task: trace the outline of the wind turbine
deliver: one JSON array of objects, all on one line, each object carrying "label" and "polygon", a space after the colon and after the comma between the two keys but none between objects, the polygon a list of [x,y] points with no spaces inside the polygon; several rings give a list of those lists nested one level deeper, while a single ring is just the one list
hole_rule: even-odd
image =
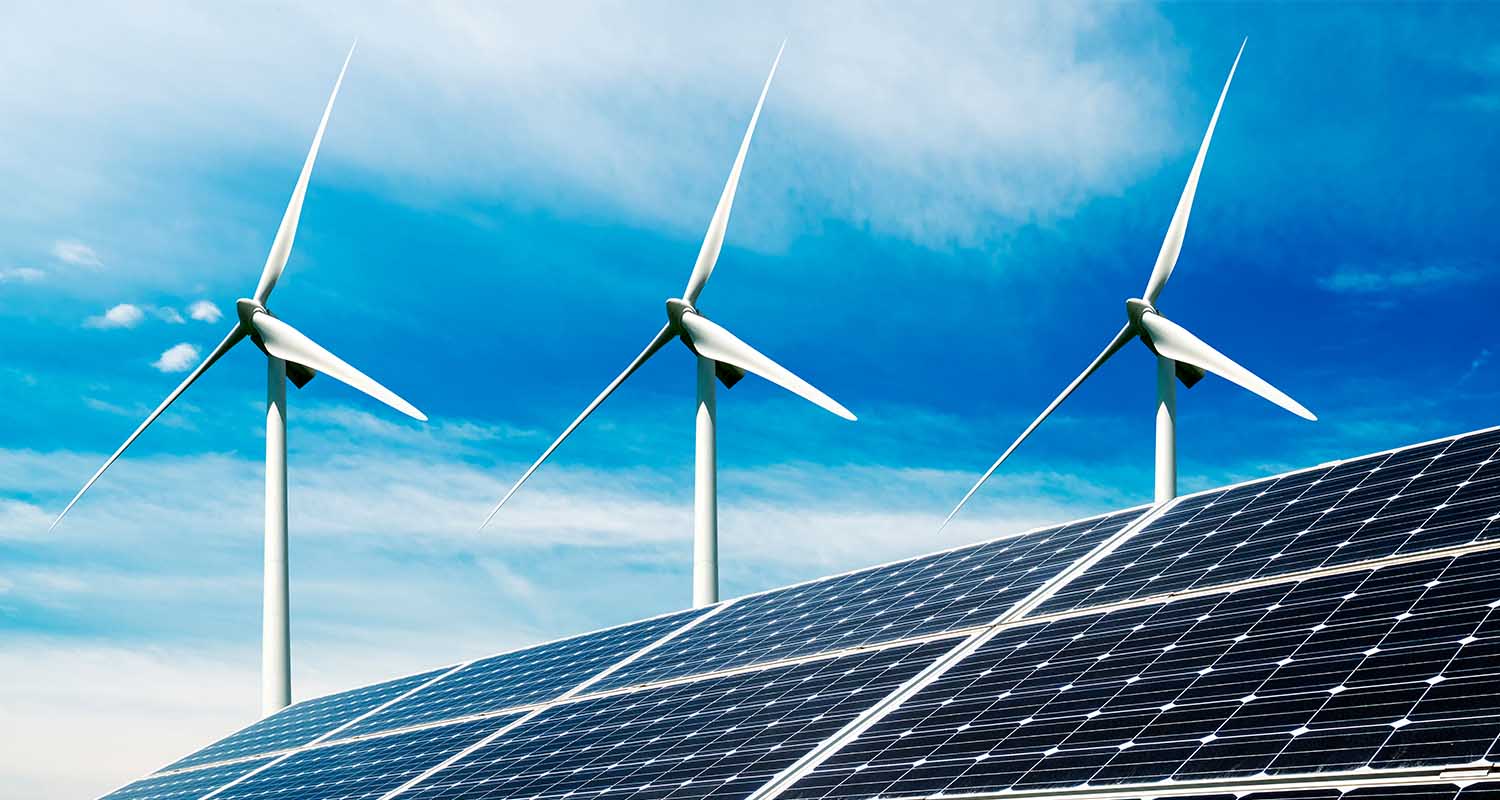
[{"label": "wind turbine", "polygon": [[1206,373],[1214,373],[1307,420],[1315,421],[1317,417],[1296,401],[1163,315],[1155,306],[1178,260],[1204,160],[1232,79],[1244,49],[1243,41],[1223,88],[1142,297],[1126,300],[1127,322],[1103,351],[1057,396],[987,470],[942,523],[944,528],[1016,448],[1082,383],[1131,340],[1137,337],[1157,358],[1155,502],[1159,504],[1176,497],[1175,417],[1176,413],[1175,379],[1191,389]]},{"label": "wind turbine", "polygon": [[756,374],[847,420],[856,420],[846,408],[704,316],[695,305],[714,268],[723,243],[738,182],[755,127],[782,53],[780,49],[766,80],[682,297],[666,300],[667,322],[641,353],[577,417],[508,490],[480,525],[481,529],[491,521],[504,504],[578,426],[637,369],[675,337],[695,355],[697,363],[697,398],[695,463],[693,600],[695,607],[718,602],[717,535],[716,428],[715,378],[731,389],[747,372]]},{"label": "wind turbine", "polygon": [[314,162],[345,72],[355,49],[350,49],[331,94],[252,297],[236,301],[238,320],[226,337],[136,429],[83,486],[52,523],[54,529],[82,496],[143,432],[200,376],[239,342],[248,338],[267,356],[268,370],[266,429],[264,594],[263,598],[262,711],[266,716],[290,704],[290,654],[288,600],[286,469],[286,381],[288,377],[300,389],[320,371],[416,419],[426,421],[426,415],[384,387],[334,355],[270,312],[265,304],[284,269],[291,250]]}]

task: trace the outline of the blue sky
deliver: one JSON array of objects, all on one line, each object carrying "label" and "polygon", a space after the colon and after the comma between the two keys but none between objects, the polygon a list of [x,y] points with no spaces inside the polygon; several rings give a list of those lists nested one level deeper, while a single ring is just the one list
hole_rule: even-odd
[{"label": "blue sky", "polygon": [[1495,424],[1496,177],[1500,161],[1500,14],[1484,6],[948,6],[940,13],[893,5],[583,6],[551,11],[452,5],[421,14],[395,6],[213,10],[159,2],[131,8],[18,8],[0,35],[1,113],[0,326],[7,341],[0,379],[13,410],[0,424],[0,690],[2,779],[23,798],[96,794],[253,718],[257,703],[263,370],[260,354],[241,347],[171,409],[50,536],[45,524],[100,461],[177,382],[173,347],[212,348],[255,280],[344,49],[361,38],[309,192],[296,249],[272,304],[276,312],[424,409],[433,422],[413,424],[326,378],[291,396],[294,693],[301,696],[673,609],[688,602],[693,364],[672,346],[610,400],[481,535],[473,527],[518,472],[649,339],[686,278],[767,66],[782,37],[790,40],[750,155],[720,265],[699,306],[859,414],[850,425],[753,378],[720,395],[721,527],[724,593],[734,595],[1148,500],[1154,370],[1144,347],[1127,347],[1013,457],[952,528],[935,527],[977,474],[1124,322],[1123,299],[1140,293],[1235,47],[1250,39],[1207,162],[1184,252],[1160,308],[1321,415],[1309,425],[1215,378],[1180,394],[1180,465],[1187,490]]}]

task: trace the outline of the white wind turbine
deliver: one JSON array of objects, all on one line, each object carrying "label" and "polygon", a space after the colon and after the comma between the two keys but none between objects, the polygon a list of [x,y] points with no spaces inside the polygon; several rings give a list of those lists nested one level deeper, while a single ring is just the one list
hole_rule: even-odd
[{"label": "white wind turbine", "polygon": [[247,337],[267,355],[268,371],[266,430],[264,594],[263,600],[262,711],[266,716],[290,704],[290,655],[288,601],[286,470],[286,378],[301,388],[320,371],[416,419],[427,421],[419,410],[272,314],[265,305],[288,260],[314,162],[347,66],[354,51],[351,47],[326,106],[253,296],[236,302],[238,319],[233,329],[194,371],[151,413],[89,479],[52,524],[53,529],[116,459],[192,384],[234,346]]},{"label": "white wind turbine", "polygon": [[758,118],[781,55],[780,49],[765,83],[682,297],[666,300],[667,323],[635,359],[582,412],[521,476],[489,513],[480,527],[487,525],[505,503],[576,428],[637,369],[676,336],[697,358],[697,399],[695,465],[693,605],[708,605],[718,600],[715,393],[715,378],[732,388],[748,371],[772,382],[845,419],[856,420],[846,408],[704,316],[695,305],[714,268],[722,246],[739,178]]},{"label": "white wind turbine", "polygon": [[1303,418],[1316,421],[1316,416],[1297,402],[1161,314],[1155,305],[1173,270],[1179,256],[1204,160],[1244,45],[1243,41],[1222,91],[1142,297],[1125,301],[1128,320],[1106,348],[1057,396],[987,470],[942,523],[944,528],[1006,459],[1078,386],[1132,339],[1138,337],[1157,358],[1157,380],[1155,494],[1156,504],[1176,497],[1175,415],[1176,407],[1174,378],[1190,389],[1207,373],[1214,373]]}]

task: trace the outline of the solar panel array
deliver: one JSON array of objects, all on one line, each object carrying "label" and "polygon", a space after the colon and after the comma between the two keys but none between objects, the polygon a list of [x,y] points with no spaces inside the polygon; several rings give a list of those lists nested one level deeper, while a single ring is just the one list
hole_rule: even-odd
[{"label": "solar panel array", "polygon": [[1266,800],[1500,800],[1500,784],[1477,783],[1500,763],[1500,459],[1500,430],[1490,430],[1293,473],[780,589],[299,703],[106,797],[110,800],[351,800],[610,799],[651,800],[776,800],[1014,794],[1043,797],[1107,790],[1116,798],[1172,796]]},{"label": "solar panel array", "polygon": [[300,702],[169,765],[166,769],[173,770],[198,764],[225,761],[249,755],[273,752],[305,744],[321,737],[354,719],[442,674],[443,670],[436,670]]},{"label": "solar panel array", "polygon": [[698,616],[701,611],[688,611],[478,660],[338,733],[337,739],[439,720],[457,718],[554,699],[579,683],[632,654]]},{"label": "solar panel array", "polygon": [[1043,605],[1040,614],[1347,564],[1493,539],[1500,535],[1495,498],[1500,492],[1500,461],[1493,460],[1500,443],[1500,431],[1491,431],[1285,475],[1186,498]]},{"label": "solar panel array", "polygon": [[627,685],[990,624],[1004,611],[1142,514],[1145,509],[1139,508],[752,596],[735,603],[691,631],[610,677],[605,686]]},{"label": "solar panel array", "polygon": [[1009,786],[1019,789],[1159,781],[1459,763],[1500,755],[1500,677],[1494,674],[1500,638],[1500,552],[1490,551],[1142,606],[1006,629],[836,755],[785,795],[789,798],[911,796]]},{"label": "solar panel array", "polygon": [[214,797],[224,800],[351,800],[355,798],[377,798],[407,782],[516,719],[518,715],[501,715],[304,750],[251,775]]},{"label": "solar panel array", "polygon": [[414,800],[465,800],[469,798],[654,797],[681,800],[744,797],[951,647],[951,643],[938,642],[856,652],[833,658],[697,680],[558,706],[477,750],[403,795]]}]

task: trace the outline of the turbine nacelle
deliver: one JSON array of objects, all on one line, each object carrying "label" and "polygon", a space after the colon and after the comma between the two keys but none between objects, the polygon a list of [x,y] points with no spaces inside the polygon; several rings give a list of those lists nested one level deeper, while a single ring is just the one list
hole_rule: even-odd
[{"label": "turbine nacelle", "polygon": [[[256,322],[257,315],[264,315],[273,319],[278,319],[261,303],[251,298],[242,298],[236,301],[236,311],[240,324],[239,328],[262,352],[271,357],[278,357],[268,350],[264,339]],[[305,387],[318,373],[315,369],[296,361],[286,360],[286,377],[299,389]]]},{"label": "turbine nacelle", "polygon": [[[1141,341],[1151,352],[1159,357],[1166,357],[1160,351],[1150,331],[1152,327],[1161,327],[1149,324],[1148,315],[1165,321],[1165,316],[1148,301],[1140,298],[1133,298],[1126,301],[1127,315],[1129,319],[1128,330],[1134,335],[1139,337]],[[1184,361],[1174,361],[1174,373],[1185,388],[1192,388],[1207,374],[1205,369]]]}]

